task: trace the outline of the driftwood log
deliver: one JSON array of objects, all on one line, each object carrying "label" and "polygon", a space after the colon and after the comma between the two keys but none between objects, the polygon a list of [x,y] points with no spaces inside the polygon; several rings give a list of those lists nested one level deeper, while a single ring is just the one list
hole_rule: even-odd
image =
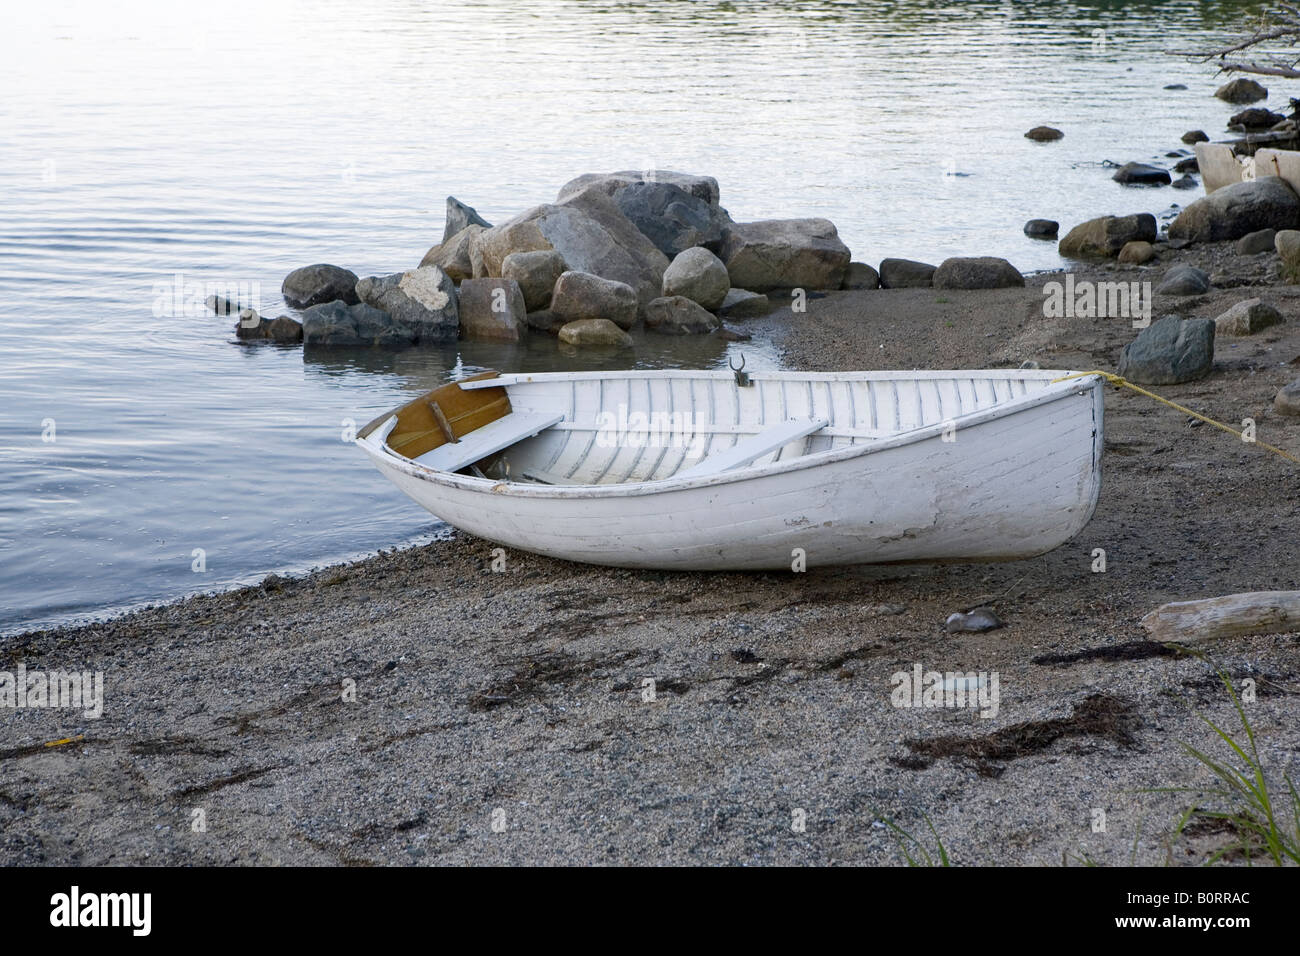
[{"label": "driftwood log", "polygon": [[1300,591],[1260,591],[1234,594],[1206,599],[1168,603],[1147,614],[1141,623],[1156,641],[1183,641],[1213,639],[1249,634],[1300,631]]}]

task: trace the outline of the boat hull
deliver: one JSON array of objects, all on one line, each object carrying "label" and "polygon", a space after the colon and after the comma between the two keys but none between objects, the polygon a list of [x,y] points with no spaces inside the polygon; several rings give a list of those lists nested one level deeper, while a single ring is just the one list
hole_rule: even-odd
[{"label": "boat hull", "polygon": [[572,561],[632,568],[687,570],[767,570],[863,563],[993,561],[1026,558],[1049,551],[1076,536],[1090,520],[1099,496],[1104,403],[1099,379],[1075,381],[1001,413],[980,415],[955,430],[936,426],[882,441],[758,469],[744,469],[697,481],[653,481],[608,485],[553,487],[435,472],[384,451],[381,443],[361,442],[376,465],[397,487],[435,516],[466,532],[508,547]]}]

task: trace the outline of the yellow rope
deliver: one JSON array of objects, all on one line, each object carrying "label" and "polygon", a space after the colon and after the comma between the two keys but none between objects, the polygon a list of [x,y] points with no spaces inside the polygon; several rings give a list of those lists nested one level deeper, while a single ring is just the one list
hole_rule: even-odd
[{"label": "yellow rope", "polygon": [[1300,459],[1283,450],[1269,444],[1255,440],[1245,440],[1244,434],[1223,423],[1217,421],[1177,403],[1171,401],[1130,382],[1119,375],[1099,370],[1070,374],[1054,380],[1050,384],[1090,376],[1100,376],[1112,384],[1125,387],[1211,425],[1237,437],[1247,444],[1253,444],[1272,452],[1296,464],[1300,464]]}]

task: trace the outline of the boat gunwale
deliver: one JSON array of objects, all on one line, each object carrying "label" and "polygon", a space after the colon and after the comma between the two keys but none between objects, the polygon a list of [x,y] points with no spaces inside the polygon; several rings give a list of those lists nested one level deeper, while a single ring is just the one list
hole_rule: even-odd
[{"label": "boat gunwale", "polygon": [[[406,458],[389,448],[385,440],[387,432],[382,425],[367,437],[353,439],[382,468],[387,466],[416,479],[461,490],[504,496],[561,499],[634,497],[728,485],[832,464],[932,439],[954,425],[968,428],[1066,398],[1070,395],[1097,394],[1105,380],[1099,375],[1087,375],[1065,370],[992,370],[946,371],[934,373],[918,372],[854,373],[853,377],[883,375],[893,378],[953,377],[958,378],[1028,378],[1078,376],[1064,381],[1049,381],[1043,389],[960,416],[879,439],[777,461],[695,478],[668,478],[628,483],[551,485],[486,478],[434,470]],[[534,373],[528,380],[598,377],[623,377],[622,373],[601,372],[597,373]],[[672,377],[731,377],[730,373],[666,370],[678,373]],[[835,373],[784,373],[792,376],[842,380],[851,376]],[[641,377],[665,373],[652,371],[626,374]],[[515,384],[498,378],[485,381],[498,385]],[[1094,473],[1100,457],[1094,448]],[[1032,375],[1015,375],[1016,371],[1037,373]]]}]

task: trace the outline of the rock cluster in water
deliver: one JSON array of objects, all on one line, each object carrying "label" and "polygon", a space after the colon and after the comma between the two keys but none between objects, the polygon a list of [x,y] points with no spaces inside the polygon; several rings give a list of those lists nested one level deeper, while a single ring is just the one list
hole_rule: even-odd
[{"label": "rock cluster in water", "polygon": [[464,338],[517,342],[532,332],[549,333],[572,345],[624,346],[632,342],[626,332],[637,327],[665,335],[713,334],[733,340],[747,337],[723,326],[723,321],[765,316],[773,307],[769,294],[900,287],[995,288],[1025,284],[1022,275],[1002,258],[951,259],[939,266],[886,259],[878,269],[852,259],[834,224],[823,217],[736,222],[720,204],[720,187],[713,177],[666,171],[583,174],[560,188],[555,201],[531,208],[495,226],[466,204],[449,196],[442,241],[430,248],[416,268],[392,275],[361,278],[342,267],[320,263],[293,271],[281,287],[287,304],[304,310],[301,335],[308,346],[392,346],[445,343]]}]

